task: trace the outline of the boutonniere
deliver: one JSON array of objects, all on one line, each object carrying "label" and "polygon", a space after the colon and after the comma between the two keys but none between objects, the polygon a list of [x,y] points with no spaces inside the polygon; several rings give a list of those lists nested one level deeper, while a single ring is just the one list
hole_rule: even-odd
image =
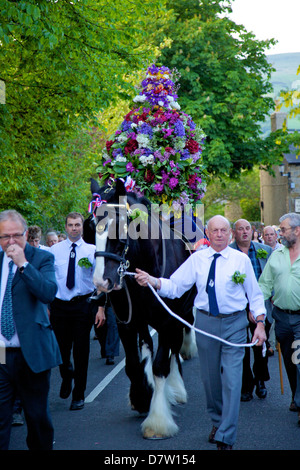
[{"label": "boutonniere", "polygon": [[235,272],[232,277],[232,281],[236,284],[243,284],[246,277],[246,274],[241,274],[239,271],[235,271]]},{"label": "boutonniere", "polygon": [[138,208],[136,208],[131,211],[130,211],[128,215],[131,220],[135,220],[135,219],[139,218],[145,223],[147,223],[148,218],[148,214],[140,209]]},{"label": "boutonniere", "polygon": [[83,257],[85,258],[81,258],[78,262],[78,265],[81,267],[85,268],[89,268],[93,266],[92,264],[87,257]]},{"label": "boutonniere", "polygon": [[261,248],[259,248],[256,252],[256,257],[258,258],[262,258],[266,259],[268,255],[268,252],[265,250]]}]

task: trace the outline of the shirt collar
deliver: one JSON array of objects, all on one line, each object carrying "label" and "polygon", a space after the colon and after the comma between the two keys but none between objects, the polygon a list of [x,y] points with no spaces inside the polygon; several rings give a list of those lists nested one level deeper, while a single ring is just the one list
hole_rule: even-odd
[{"label": "shirt collar", "polygon": [[83,240],[82,238],[81,238],[75,242],[71,242],[73,241],[69,240],[69,238],[67,238],[67,242],[69,247],[70,248],[73,243],[74,243],[78,246],[80,246],[82,244]]},{"label": "shirt collar", "polygon": [[228,246],[223,250],[219,252],[216,252],[211,246],[207,249],[209,250],[208,257],[214,257],[212,256],[216,253],[219,253],[223,258],[227,259],[229,255],[229,246]]}]

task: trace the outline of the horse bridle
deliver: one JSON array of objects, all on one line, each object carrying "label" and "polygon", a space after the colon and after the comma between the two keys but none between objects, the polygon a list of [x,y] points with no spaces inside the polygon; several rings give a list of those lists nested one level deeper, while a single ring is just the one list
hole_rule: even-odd
[{"label": "horse bridle", "polygon": [[[99,257],[103,257],[119,262],[119,266],[117,272],[120,278],[120,286],[122,288],[123,278],[127,269],[129,268],[130,264],[129,260],[126,259],[126,255],[128,251],[129,247],[129,242],[128,231],[127,229],[126,237],[126,241],[120,240],[120,242],[125,244],[121,255],[117,255],[117,254],[106,251],[95,251],[95,258]],[[128,222],[128,205],[122,204],[106,204],[107,207],[126,209],[127,221]]]}]

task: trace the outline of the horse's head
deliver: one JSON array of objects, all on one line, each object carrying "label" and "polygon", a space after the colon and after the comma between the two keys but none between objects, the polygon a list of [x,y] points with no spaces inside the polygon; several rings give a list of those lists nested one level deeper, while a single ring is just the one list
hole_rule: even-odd
[{"label": "horse's head", "polygon": [[109,292],[113,290],[119,290],[122,286],[122,280],[125,270],[129,267],[129,263],[127,255],[131,240],[129,230],[129,214],[131,213],[130,202],[137,201],[135,196],[128,196],[125,189],[124,184],[121,180],[117,180],[114,185],[110,185],[100,188],[96,181],[92,179],[91,188],[93,196],[92,204],[94,204],[93,213],[93,219],[96,229],[95,241],[96,247],[96,266],[93,280],[98,292]]}]

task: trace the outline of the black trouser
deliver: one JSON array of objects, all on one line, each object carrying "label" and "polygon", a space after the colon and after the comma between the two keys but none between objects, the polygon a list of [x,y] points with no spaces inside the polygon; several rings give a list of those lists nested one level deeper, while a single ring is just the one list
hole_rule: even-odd
[{"label": "black trouser", "polygon": [[[292,394],[292,398],[295,399],[296,405],[300,410],[300,366],[297,353],[297,349],[300,339],[300,314],[289,314],[275,306],[274,306],[272,314],[275,321],[275,334],[280,346]],[[296,357],[293,359],[293,353],[296,353]]]},{"label": "black trouser", "polygon": [[24,358],[20,348],[6,349],[6,364],[0,364],[0,450],[7,450],[9,446],[10,432],[11,428],[13,408],[16,395],[20,397],[23,408],[27,426],[27,445],[30,450],[51,450],[53,446],[53,442],[54,432],[49,410],[48,400],[48,396],[50,384],[50,370],[44,371],[40,373],[34,373],[28,366]]},{"label": "black trouser", "polygon": [[[252,393],[253,390],[258,381],[262,381],[264,382],[270,379],[268,368],[268,355],[263,356],[262,351],[262,346],[254,346],[250,348],[249,347],[245,348],[245,354],[243,362],[243,370],[242,393],[248,392]],[[254,333],[254,331],[257,325],[249,321],[249,326],[247,330],[247,341],[249,344]],[[253,368],[253,374],[251,368],[250,353],[251,355],[250,349],[252,349],[254,357]],[[266,331],[267,337],[270,328],[270,324],[266,319]],[[251,339],[249,334],[249,329],[251,334]]]},{"label": "black trouser", "polygon": [[[86,387],[90,345],[90,332],[94,319],[92,308],[85,297],[81,300],[75,301],[62,301],[56,298],[51,305],[50,312],[51,310],[50,318],[59,346],[62,358],[62,363],[60,366],[60,371],[62,379],[71,377],[74,378],[73,400],[80,400],[84,398],[84,394]],[[71,353],[73,349],[74,369],[71,360]]]}]

